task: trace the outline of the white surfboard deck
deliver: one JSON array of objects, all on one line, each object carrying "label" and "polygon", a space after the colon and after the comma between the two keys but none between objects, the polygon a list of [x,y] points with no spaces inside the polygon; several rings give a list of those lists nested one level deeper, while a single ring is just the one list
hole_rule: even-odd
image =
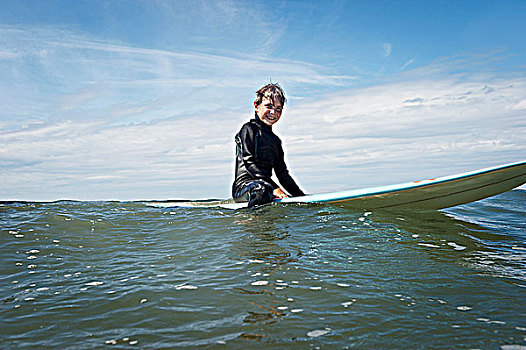
[{"label": "white surfboard deck", "polygon": [[[459,174],[429,179],[385,186],[378,186],[369,188],[285,198],[280,200],[274,200],[278,203],[332,203],[351,208],[362,210],[368,210],[396,208],[442,209],[468,203],[499,194],[517,187],[526,183],[526,161],[512,163]],[[155,202],[147,202],[147,205],[159,207],[203,207],[207,208],[216,207],[231,209],[237,209],[247,207],[247,202],[237,203],[231,199],[227,200],[181,201]]]}]

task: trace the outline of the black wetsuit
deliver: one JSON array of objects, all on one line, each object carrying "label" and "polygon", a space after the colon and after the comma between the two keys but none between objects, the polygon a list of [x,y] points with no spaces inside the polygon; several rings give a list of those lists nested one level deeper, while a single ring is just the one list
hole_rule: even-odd
[{"label": "black wetsuit", "polygon": [[235,179],[232,188],[232,192],[233,198],[237,201],[249,201],[249,207],[260,204],[271,202],[273,198],[273,190],[279,187],[271,178],[273,169],[280,183],[287,192],[293,196],[301,196],[305,195],[292,178],[289,173],[284,160],[284,155],[280,139],[272,131],[272,127],[265,124],[256,117],[243,125],[239,133],[235,136],[236,150]]}]

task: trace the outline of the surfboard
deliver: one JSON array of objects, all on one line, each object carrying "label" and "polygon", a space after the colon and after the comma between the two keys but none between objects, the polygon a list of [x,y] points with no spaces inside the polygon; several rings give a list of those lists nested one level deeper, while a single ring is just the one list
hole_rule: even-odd
[{"label": "surfboard", "polygon": [[[298,197],[291,197],[275,200],[276,203],[330,203],[350,208],[362,210],[370,210],[400,208],[441,209],[465,204],[496,195],[520,186],[526,182],[526,160],[493,167],[452,175],[385,186],[380,186],[336,192],[309,195]],[[237,203],[230,199],[228,200],[178,201],[156,202],[148,202],[148,205],[163,207],[218,207],[232,209],[246,208],[247,202]]]}]

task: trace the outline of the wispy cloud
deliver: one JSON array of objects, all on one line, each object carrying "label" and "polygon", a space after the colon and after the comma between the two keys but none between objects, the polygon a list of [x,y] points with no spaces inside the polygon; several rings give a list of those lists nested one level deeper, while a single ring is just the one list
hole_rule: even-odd
[{"label": "wispy cloud", "polygon": [[384,57],[387,57],[391,55],[392,51],[392,45],[389,43],[385,43],[381,45],[384,53]]},{"label": "wispy cloud", "polygon": [[[0,89],[10,92],[2,101],[5,106],[0,114],[0,158],[2,162],[0,173],[3,179],[1,192],[11,199],[98,198],[134,198],[158,196],[161,191],[166,196],[199,196],[200,191],[212,195],[217,189],[198,190],[204,180],[195,176],[196,170],[203,174],[212,174],[228,189],[231,177],[232,136],[243,121],[251,115],[250,107],[254,89],[268,80],[269,76],[278,77],[280,82],[287,87],[310,85],[321,87],[345,86],[352,78],[340,75],[332,75],[322,67],[299,61],[238,54],[224,55],[194,52],[149,49],[101,41],[64,30],[57,31],[51,28],[18,28],[2,26],[0,32],[7,39],[0,44],[2,52],[17,52],[2,55],[3,64],[0,68]],[[228,195],[228,190],[220,189],[219,194]],[[129,188],[136,189],[130,195]]]},{"label": "wispy cloud", "polygon": [[[523,159],[526,149],[526,103],[526,77],[503,77],[485,74],[455,75],[436,75],[437,66],[433,64],[428,71],[423,67],[418,74],[402,75],[396,81],[372,87],[347,90],[304,103],[289,112],[279,127],[286,136],[287,153],[297,174],[307,188],[316,188],[319,192],[340,189],[421,179],[479,168]],[[441,67],[445,71],[454,67]]]},{"label": "wispy cloud", "polygon": [[[28,118],[35,118],[35,114],[54,114],[77,107],[91,118],[112,116],[102,115],[108,106],[132,103],[135,109],[141,109],[136,104],[152,106],[160,114],[147,116],[145,110],[140,120],[170,116],[170,111],[177,113],[195,112],[197,106],[206,110],[207,104],[201,101],[213,101],[222,89],[228,89],[228,94],[222,95],[223,105],[233,106],[254,86],[268,80],[269,76],[278,77],[281,82],[290,86],[305,84],[328,86],[344,86],[349,84],[351,77],[331,74],[321,66],[294,60],[264,58],[260,56],[206,54],[208,53],[148,49],[98,41],[65,31],[57,31],[47,28],[32,28],[25,30],[9,27],[0,27],[0,34],[8,38],[0,50],[7,52],[16,47],[18,55],[4,55],[5,62],[0,69],[2,85],[6,86],[12,81],[18,82],[10,91],[10,103],[2,113],[9,120],[9,114],[17,113]],[[23,109],[13,106],[26,105]]]},{"label": "wispy cloud", "polygon": [[414,63],[415,59],[413,58],[405,62],[406,63],[402,66],[401,70],[403,71],[405,70]]},{"label": "wispy cloud", "polygon": [[[275,130],[283,136],[290,167],[308,193],[399,181],[438,175],[516,160],[525,152],[526,77],[520,74],[507,77],[490,73],[456,74],[459,65],[472,65],[473,61],[442,61],[408,71],[396,79],[373,87],[350,88],[354,78],[311,63],[255,55],[152,49],[101,40],[65,30],[38,27],[22,28],[1,26],[0,35],[5,39],[0,44],[0,88],[2,95],[0,117],[0,170],[2,199],[108,199],[228,197],[232,178],[233,136],[243,122],[250,118],[254,90],[271,77],[276,79],[287,89],[291,102]],[[280,37],[278,33],[266,41],[271,44]],[[317,93],[306,92],[306,85]]]}]

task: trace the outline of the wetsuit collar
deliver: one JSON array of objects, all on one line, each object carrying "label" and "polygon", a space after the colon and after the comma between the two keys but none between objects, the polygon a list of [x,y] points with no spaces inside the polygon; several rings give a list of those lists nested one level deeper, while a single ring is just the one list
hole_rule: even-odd
[{"label": "wetsuit collar", "polygon": [[255,123],[264,128],[267,128],[268,130],[272,130],[272,125],[270,125],[270,126],[266,124],[260,120],[256,112],[255,115],[254,119]]}]

